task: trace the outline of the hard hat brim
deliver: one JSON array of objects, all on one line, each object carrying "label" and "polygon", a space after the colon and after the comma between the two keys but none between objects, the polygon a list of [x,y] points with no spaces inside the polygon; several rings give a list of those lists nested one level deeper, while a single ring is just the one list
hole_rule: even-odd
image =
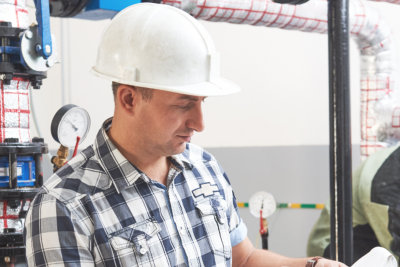
[{"label": "hard hat brim", "polygon": [[193,84],[181,85],[163,85],[148,83],[122,80],[100,72],[94,66],[92,69],[92,73],[99,77],[112,81],[119,83],[124,84],[141,87],[166,91],[188,95],[199,96],[218,96],[227,95],[239,92],[241,89],[238,85],[231,81],[220,77],[215,79],[210,82],[202,82]]}]

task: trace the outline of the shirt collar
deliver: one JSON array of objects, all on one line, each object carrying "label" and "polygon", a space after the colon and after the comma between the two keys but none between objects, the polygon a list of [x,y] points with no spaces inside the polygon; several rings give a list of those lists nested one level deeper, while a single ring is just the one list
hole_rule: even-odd
[{"label": "shirt collar", "polygon": [[193,167],[192,163],[189,160],[189,158],[187,146],[184,152],[180,154],[178,154],[171,156],[171,158],[176,165],[182,170],[186,168],[187,169],[192,169]]},{"label": "shirt collar", "polygon": [[110,128],[112,122],[112,118],[108,118],[103,124],[97,135],[96,140],[94,145],[95,151],[104,170],[108,174],[117,190],[119,192],[130,186],[139,178],[144,174],[127,160],[121,153],[115,145],[108,136],[107,132]]}]

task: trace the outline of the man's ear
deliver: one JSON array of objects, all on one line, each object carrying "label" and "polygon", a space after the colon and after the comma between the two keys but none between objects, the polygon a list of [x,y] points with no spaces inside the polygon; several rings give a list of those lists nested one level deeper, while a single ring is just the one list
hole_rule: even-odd
[{"label": "man's ear", "polygon": [[134,108],[138,98],[138,93],[137,89],[133,86],[121,84],[118,88],[116,98],[118,106],[128,113],[133,113]]}]

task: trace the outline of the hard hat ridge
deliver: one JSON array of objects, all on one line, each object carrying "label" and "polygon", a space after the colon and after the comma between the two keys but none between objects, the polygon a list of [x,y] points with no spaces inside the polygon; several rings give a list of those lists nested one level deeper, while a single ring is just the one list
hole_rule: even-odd
[{"label": "hard hat ridge", "polygon": [[219,56],[210,36],[204,27],[195,19],[185,12],[174,7],[161,4],[143,3],[133,5],[123,10],[114,17],[110,25],[106,28],[99,46],[96,64],[93,68],[94,74],[119,83],[192,95],[205,96],[230,94],[240,90],[238,86],[220,76]]}]

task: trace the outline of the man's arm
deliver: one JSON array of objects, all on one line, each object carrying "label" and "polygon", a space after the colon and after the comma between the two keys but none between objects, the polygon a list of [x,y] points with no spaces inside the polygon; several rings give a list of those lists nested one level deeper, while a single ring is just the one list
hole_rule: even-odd
[{"label": "man's arm", "polygon": [[[256,249],[252,244],[248,238],[247,238],[237,245],[233,247],[232,258],[233,256],[233,267],[243,267],[247,266],[256,267],[260,266],[261,267],[305,267],[308,259],[311,258],[289,258],[272,252],[267,250]],[[345,264],[326,259],[320,259],[314,267],[346,267]]]}]

